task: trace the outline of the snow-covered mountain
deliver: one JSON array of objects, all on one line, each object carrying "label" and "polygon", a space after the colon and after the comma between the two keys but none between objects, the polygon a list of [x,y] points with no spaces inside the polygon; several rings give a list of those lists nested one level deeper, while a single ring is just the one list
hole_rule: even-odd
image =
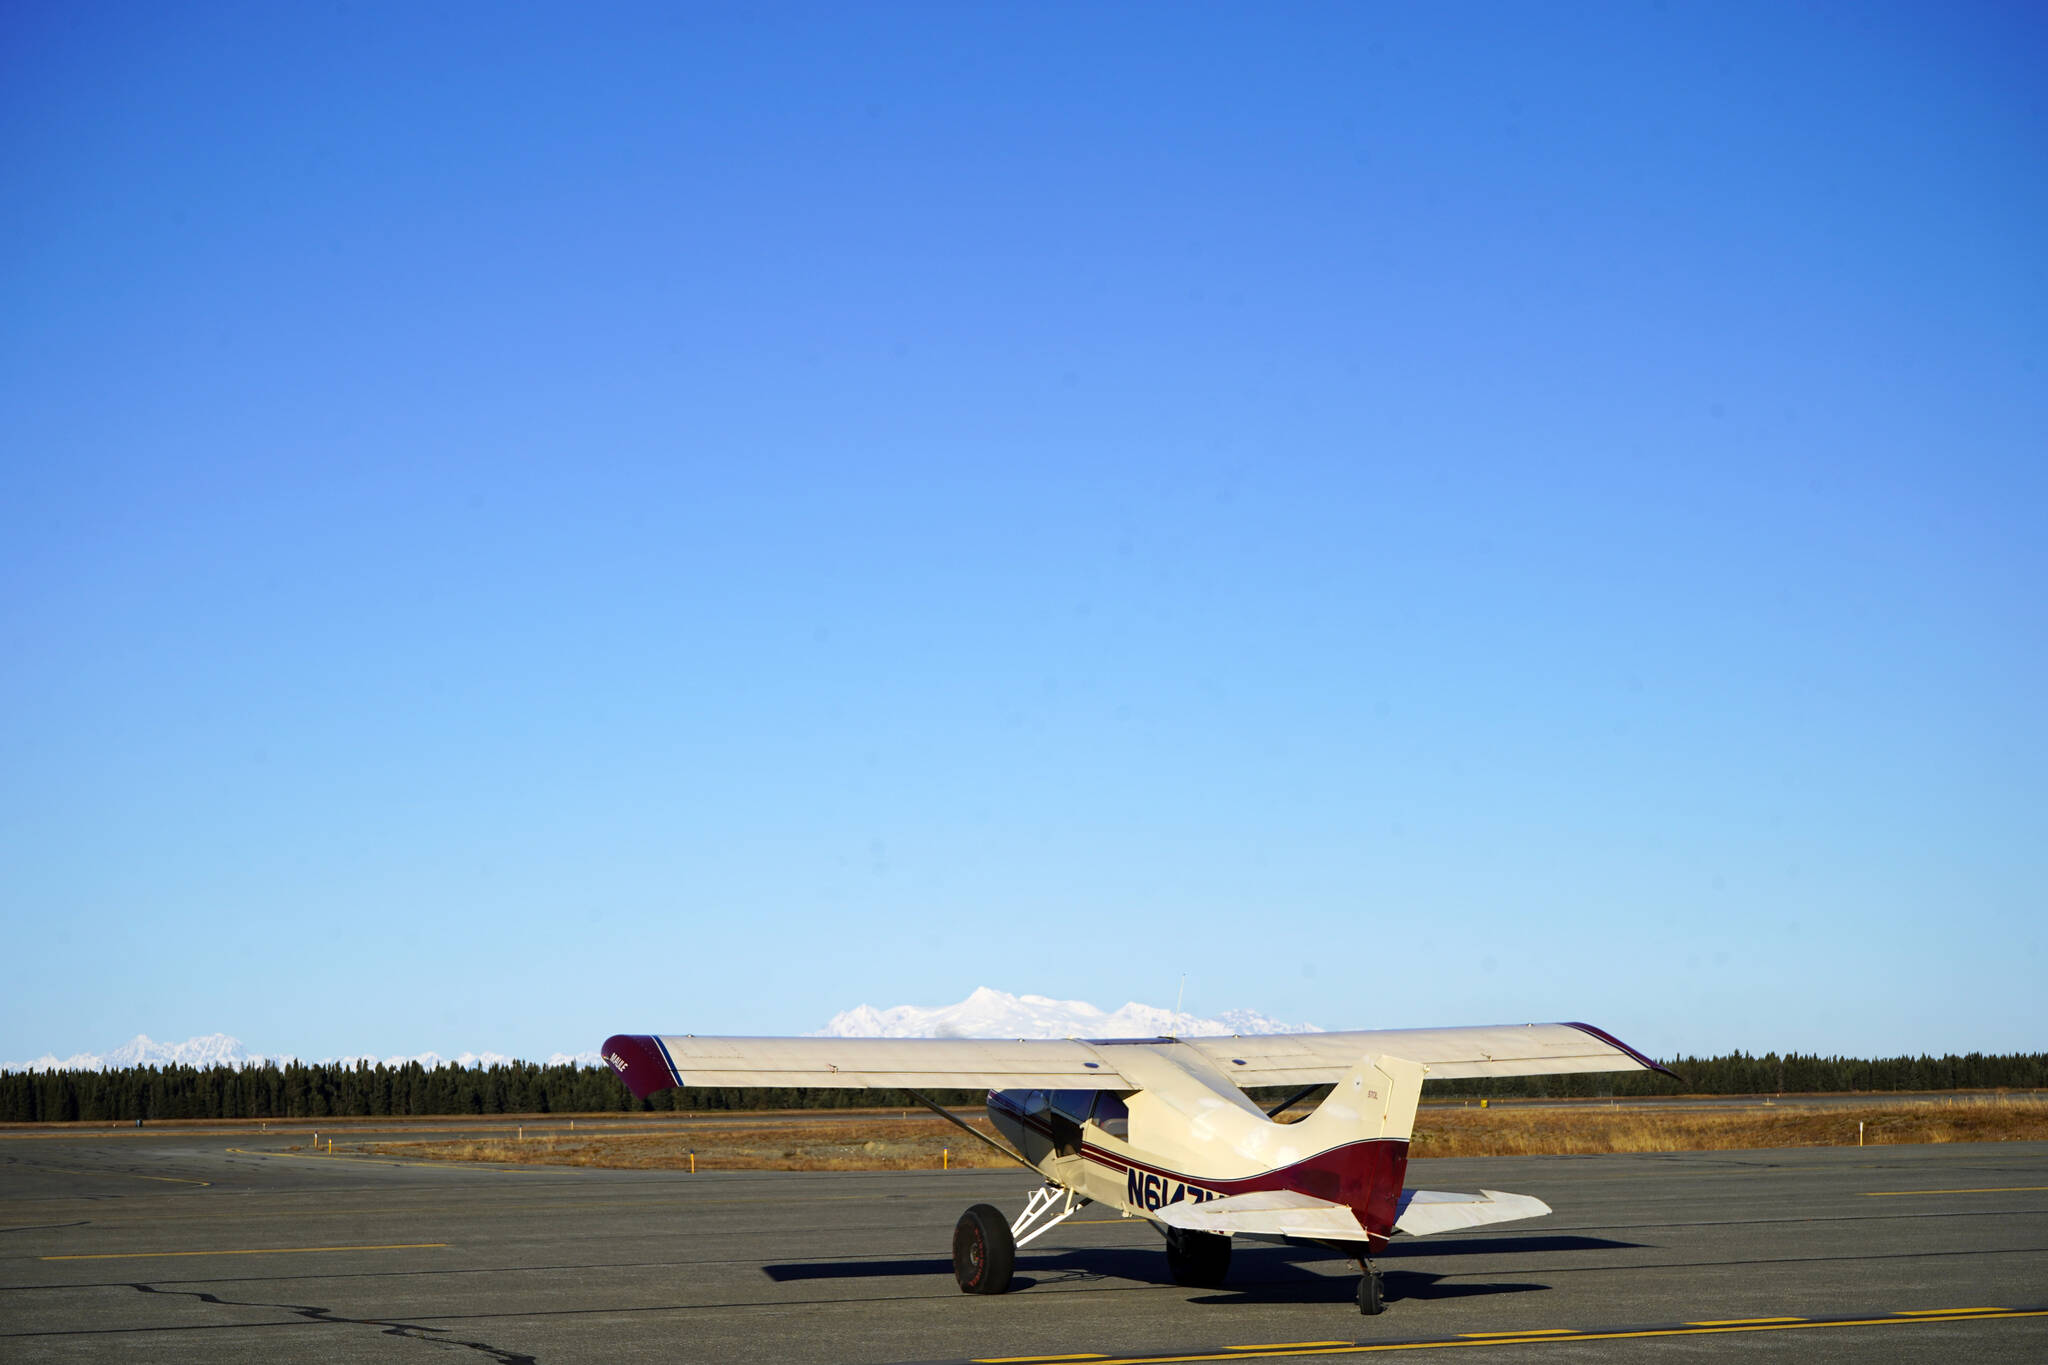
[{"label": "snow-covered mountain", "polygon": [[197,1037],[175,1044],[160,1043],[142,1034],[104,1054],[79,1052],[63,1059],[50,1053],[28,1062],[10,1062],[0,1066],[5,1071],[56,1070],[100,1070],[142,1066],[242,1067],[262,1064],[267,1058],[247,1051],[236,1037],[217,1033]]},{"label": "snow-covered mountain", "polygon": [[[0,1072],[59,1070],[97,1071],[140,1066],[243,1067],[272,1063],[282,1066],[302,1059],[289,1054],[250,1053],[237,1038],[223,1034],[210,1034],[174,1044],[159,1043],[142,1034],[105,1054],[79,1053],[62,1059],[50,1053],[31,1061],[0,1063]],[[351,1066],[359,1062],[396,1068],[416,1062],[429,1069],[444,1065],[472,1067],[509,1064],[519,1059],[497,1052],[464,1052],[450,1058],[432,1051],[414,1055],[379,1056],[370,1054],[320,1060]],[[544,1065],[600,1065],[603,1059],[595,1050],[573,1054],[558,1052],[548,1057]]]},{"label": "snow-covered mountain", "polygon": [[1035,995],[1014,995],[982,986],[958,1004],[929,1008],[906,1005],[881,1010],[865,1004],[840,1013],[812,1036],[859,1037],[960,1037],[1015,1038],[1198,1036],[1322,1032],[1316,1024],[1286,1024],[1250,1010],[1230,1010],[1216,1017],[1201,1017],[1132,1001],[1112,1013],[1081,1001],[1063,1001]]}]

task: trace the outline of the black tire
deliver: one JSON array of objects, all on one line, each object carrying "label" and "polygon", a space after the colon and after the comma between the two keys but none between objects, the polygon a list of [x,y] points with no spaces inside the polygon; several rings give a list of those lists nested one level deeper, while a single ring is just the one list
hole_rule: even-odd
[{"label": "black tire", "polygon": [[962,1293],[1000,1295],[1010,1287],[1014,1268],[1015,1244],[1008,1222],[1001,1211],[990,1205],[979,1204],[969,1208],[960,1218],[954,1231],[952,1256],[955,1276]]},{"label": "black tire", "polygon": [[1231,1238],[1221,1235],[1168,1227],[1166,1251],[1170,1273],[1175,1283],[1190,1287],[1213,1288],[1222,1286],[1227,1276],[1232,1247]]},{"label": "black tire", "polygon": [[1375,1269],[1369,1269],[1361,1276],[1357,1297],[1359,1308],[1363,1315],[1376,1315],[1382,1313],[1386,1306],[1383,1283],[1380,1272]]}]

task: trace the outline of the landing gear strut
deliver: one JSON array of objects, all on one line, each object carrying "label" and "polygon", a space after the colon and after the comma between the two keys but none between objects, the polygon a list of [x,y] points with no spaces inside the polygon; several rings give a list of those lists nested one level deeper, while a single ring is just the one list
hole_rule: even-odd
[{"label": "landing gear strut", "polygon": [[968,1209],[956,1225],[953,1242],[953,1263],[956,1280],[963,1293],[1000,1295],[1011,1286],[1016,1248],[1026,1244],[1074,1214],[1089,1201],[1063,1187],[1049,1183],[1032,1193],[1022,1214],[1013,1222],[1005,1223],[998,1208],[980,1203]]}]

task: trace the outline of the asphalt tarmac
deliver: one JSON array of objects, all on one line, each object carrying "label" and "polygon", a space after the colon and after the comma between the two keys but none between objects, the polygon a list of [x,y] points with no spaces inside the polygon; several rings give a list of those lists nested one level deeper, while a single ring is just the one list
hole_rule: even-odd
[{"label": "asphalt tarmac", "polygon": [[1020,1252],[1016,1291],[988,1299],[957,1293],[947,1257],[953,1223],[967,1204],[988,1201],[1014,1213],[1036,1182],[1028,1172],[663,1173],[417,1164],[282,1151],[304,1134],[148,1131],[0,1136],[0,1359],[199,1361],[587,1361],[1342,1360],[1397,1347],[1485,1361],[2048,1359],[2048,1143],[1415,1161],[1409,1183],[1439,1189],[1498,1188],[1541,1196],[1557,1211],[1531,1223],[1397,1243],[1381,1261],[1392,1306],[1377,1318],[1357,1314],[1350,1265],[1313,1249],[1241,1243],[1225,1290],[1188,1290],[1170,1283],[1156,1232],[1093,1206]]}]

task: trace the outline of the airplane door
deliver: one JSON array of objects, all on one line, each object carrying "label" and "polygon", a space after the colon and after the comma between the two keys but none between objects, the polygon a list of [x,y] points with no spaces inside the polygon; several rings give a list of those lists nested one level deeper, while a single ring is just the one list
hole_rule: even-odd
[{"label": "airplane door", "polygon": [[1082,1142],[1081,1124],[1087,1120],[1096,1092],[1087,1090],[1064,1090],[1052,1092],[1049,1118],[1053,1136],[1053,1147],[1055,1156],[1080,1156]]}]

